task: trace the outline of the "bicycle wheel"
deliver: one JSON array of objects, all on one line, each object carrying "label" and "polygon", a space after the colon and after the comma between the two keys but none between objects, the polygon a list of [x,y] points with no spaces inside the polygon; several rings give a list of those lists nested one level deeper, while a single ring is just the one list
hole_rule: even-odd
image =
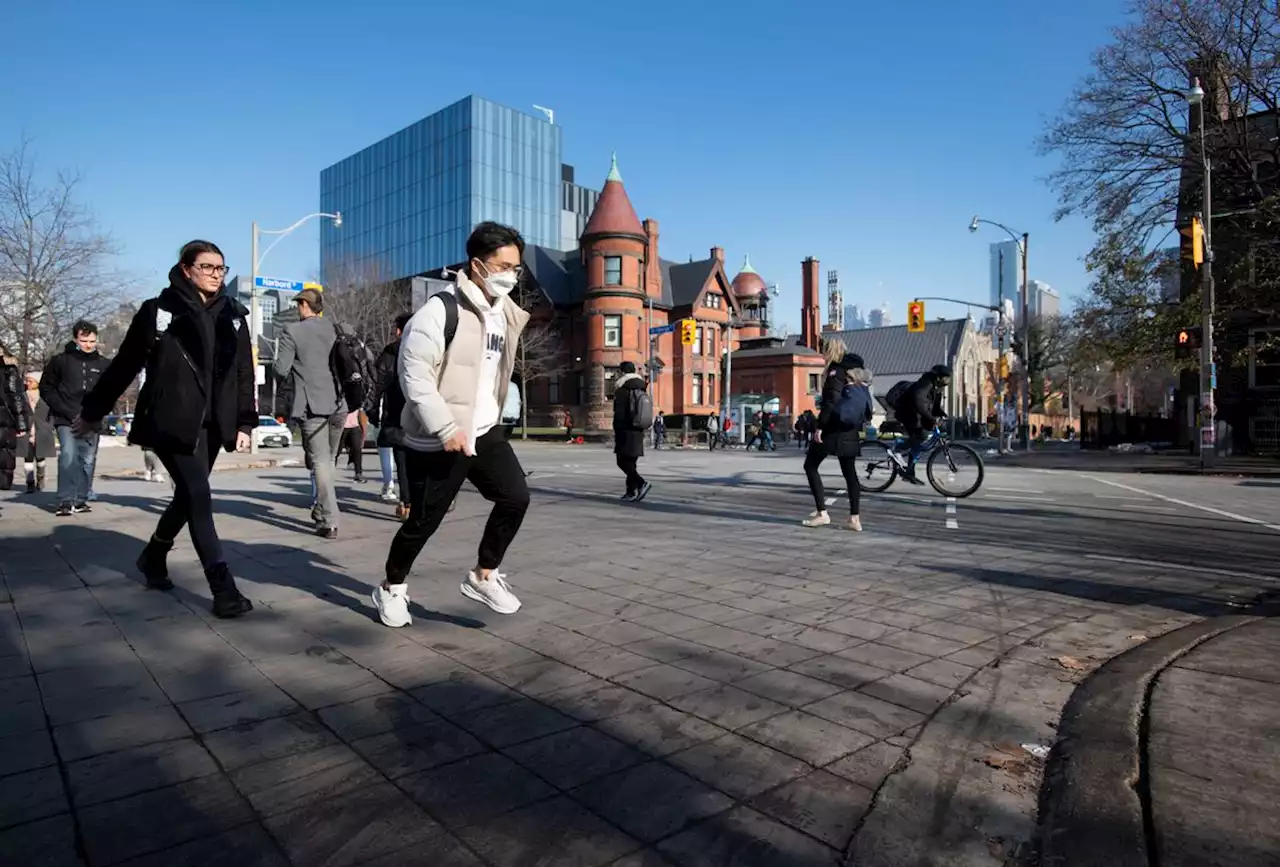
[{"label": "bicycle wheel", "polygon": [[[926,472],[931,486],[941,495],[958,499],[968,497],[978,490],[982,483],[985,473],[985,466],[978,452],[967,445],[950,443],[944,443],[931,451],[927,461]],[[973,472],[973,481],[966,486],[961,480],[963,472],[966,476]],[[964,470],[971,464],[976,469],[971,471]],[[935,472],[935,465],[939,463],[941,464]]]},{"label": "bicycle wheel", "polygon": [[864,442],[855,463],[860,490],[871,492],[883,492],[892,484],[898,474],[897,464],[889,454],[889,447],[879,441]]}]

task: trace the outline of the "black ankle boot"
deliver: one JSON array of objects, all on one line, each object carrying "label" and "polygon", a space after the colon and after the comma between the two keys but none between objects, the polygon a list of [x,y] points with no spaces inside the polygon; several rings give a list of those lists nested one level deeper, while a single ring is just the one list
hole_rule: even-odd
[{"label": "black ankle boot", "polygon": [[213,613],[220,618],[235,618],[253,609],[252,603],[238,591],[231,572],[225,563],[220,563],[205,572],[213,597]]},{"label": "black ankle boot", "polygon": [[166,558],[173,545],[172,541],[160,541],[153,536],[141,553],[136,563],[138,570],[145,576],[147,588],[165,591],[171,590],[174,586],[172,582],[168,577]]}]

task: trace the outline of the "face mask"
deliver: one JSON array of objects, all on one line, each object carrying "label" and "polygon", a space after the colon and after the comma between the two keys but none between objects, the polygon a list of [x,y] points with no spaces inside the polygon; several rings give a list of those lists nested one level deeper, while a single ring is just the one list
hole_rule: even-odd
[{"label": "face mask", "polygon": [[485,283],[490,293],[497,297],[504,297],[509,295],[517,285],[519,277],[515,270],[488,275],[485,279]]}]

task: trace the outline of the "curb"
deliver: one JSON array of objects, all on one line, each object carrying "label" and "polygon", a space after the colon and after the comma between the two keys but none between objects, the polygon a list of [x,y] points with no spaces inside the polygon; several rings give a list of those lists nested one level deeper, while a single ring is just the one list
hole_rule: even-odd
[{"label": "curb", "polygon": [[1227,615],[1183,627],[1112,658],[1074,690],[1064,709],[1057,742],[1050,756],[1041,789],[1037,832],[1041,867],[1149,867],[1147,829],[1142,795],[1142,723],[1151,685],[1158,674],[1188,652],[1208,640],[1261,618],[1248,615]]},{"label": "curb", "polygon": [[[215,464],[211,471],[215,473],[259,469],[288,468],[303,465],[302,461],[295,459],[269,459],[240,464],[219,466]],[[110,479],[129,479],[141,477],[145,474],[145,469],[125,469],[117,471],[104,473],[102,477]]]}]

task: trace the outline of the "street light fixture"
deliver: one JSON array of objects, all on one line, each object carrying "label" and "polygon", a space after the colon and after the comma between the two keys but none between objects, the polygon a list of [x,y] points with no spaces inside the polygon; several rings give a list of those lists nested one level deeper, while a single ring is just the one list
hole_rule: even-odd
[{"label": "street light fixture", "polygon": [[1204,101],[1205,93],[1197,77],[1186,95],[1189,110],[1188,117],[1188,133],[1192,133],[1194,109],[1199,108],[1199,130],[1203,185],[1203,194],[1201,218],[1203,227],[1203,261],[1201,265],[1202,333],[1199,383],[1200,399],[1199,453],[1201,468],[1212,466],[1216,458],[1216,406],[1215,402],[1216,372],[1214,353],[1213,321],[1215,309],[1214,285],[1212,273],[1213,252],[1211,238],[1212,207],[1211,192],[1212,165],[1206,146],[1206,121]]},{"label": "street light fixture", "polygon": [[[1022,274],[1020,290],[1021,326],[1022,335],[1024,379],[1021,405],[1026,450],[1031,451],[1030,420],[1030,396],[1031,382],[1030,359],[1031,350],[1030,337],[1028,279],[1028,259],[1029,233],[1018,233],[1004,224],[974,215],[968,227],[971,233],[976,233],[981,224],[990,225],[1007,233],[1019,247],[1022,263]],[[1000,304],[1003,308],[1003,297]]]},{"label": "street light fixture", "polygon": [[[331,213],[322,212],[310,214],[298,220],[287,228],[279,230],[261,230],[255,220],[252,224],[250,288],[250,320],[254,362],[255,366],[255,404],[261,414],[259,386],[257,384],[257,368],[259,345],[263,330],[260,311],[259,292],[257,285],[258,272],[262,261],[275,245],[311,219],[322,218],[330,219],[335,228],[341,227],[342,223],[341,211]],[[277,236],[264,252],[259,254],[259,238],[262,234]],[[257,452],[257,439],[251,438],[251,452]]]}]

